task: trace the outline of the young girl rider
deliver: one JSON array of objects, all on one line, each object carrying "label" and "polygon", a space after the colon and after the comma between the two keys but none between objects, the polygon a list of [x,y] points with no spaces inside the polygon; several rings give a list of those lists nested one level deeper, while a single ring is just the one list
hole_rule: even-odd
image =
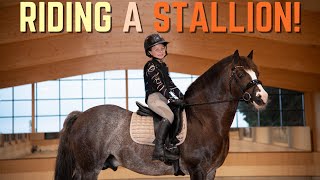
[{"label": "young girl rider", "polygon": [[164,149],[164,143],[171,125],[174,119],[174,115],[173,113],[167,104],[168,100],[175,99],[179,99],[183,100],[183,95],[179,89],[175,85],[170,77],[168,67],[164,61],[167,54],[167,46],[168,42],[158,34],[152,34],[147,36],[144,42],[145,55],[151,58],[144,66],[144,77],[146,97],[145,101],[150,109],[152,110],[163,118],[156,132],[155,147],[152,157],[153,160],[159,160],[164,161],[166,157],[168,159],[175,160],[180,158],[176,155],[172,154]]}]

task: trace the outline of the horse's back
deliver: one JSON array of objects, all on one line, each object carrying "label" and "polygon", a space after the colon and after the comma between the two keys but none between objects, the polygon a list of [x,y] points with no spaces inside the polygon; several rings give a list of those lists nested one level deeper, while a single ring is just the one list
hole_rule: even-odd
[{"label": "horse's back", "polygon": [[95,133],[95,136],[100,133],[104,134],[109,131],[113,130],[118,127],[129,125],[132,112],[131,112],[120,107],[115,105],[100,105],[91,108],[85,111],[81,114],[79,116],[72,128],[74,131],[74,133],[83,132],[81,131],[86,132],[87,135],[91,133]]},{"label": "horse's back", "polygon": [[116,124],[121,123],[122,120],[127,121],[131,118],[132,112],[131,112],[120,107],[115,105],[100,105],[91,108],[83,112],[78,118],[76,122],[80,128],[84,126],[88,128],[92,127],[91,126],[95,127],[104,128],[105,126],[109,126],[113,124]]}]

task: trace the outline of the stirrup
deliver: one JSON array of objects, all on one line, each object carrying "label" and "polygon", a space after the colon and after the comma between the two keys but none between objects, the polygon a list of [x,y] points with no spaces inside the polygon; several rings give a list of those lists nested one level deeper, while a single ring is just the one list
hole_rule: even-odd
[{"label": "stirrup", "polygon": [[165,150],[164,155],[162,155],[156,156],[152,155],[152,159],[153,161],[158,160],[163,162],[170,161],[174,161],[179,159],[180,157],[177,155],[173,154],[168,151],[166,151]]},{"label": "stirrup", "polygon": [[[165,149],[165,153],[164,157],[166,161],[170,160],[168,161],[174,161],[179,159],[180,158],[179,155],[173,154],[170,152],[166,150]],[[171,158],[168,157],[171,156]]]}]

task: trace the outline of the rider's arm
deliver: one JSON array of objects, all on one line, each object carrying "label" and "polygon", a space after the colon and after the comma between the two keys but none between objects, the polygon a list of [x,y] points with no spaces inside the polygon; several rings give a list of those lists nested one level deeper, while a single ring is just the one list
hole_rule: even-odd
[{"label": "rider's arm", "polygon": [[147,68],[146,73],[146,77],[148,78],[150,83],[152,83],[152,86],[165,97],[168,99],[172,98],[172,97],[169,93],[169,88],[165,86],[164,79],[163,79],[159,68],[152,63],[150,63]]},{"label": "rider's arm", "polygon": [[179,89],[180,88],[177,88],[175,84],[173,82],[171,78],[170,79],[170,91],[172,91],[175,95],[176,96],[180,99],[184,99],[184,95],[183,94]]}]

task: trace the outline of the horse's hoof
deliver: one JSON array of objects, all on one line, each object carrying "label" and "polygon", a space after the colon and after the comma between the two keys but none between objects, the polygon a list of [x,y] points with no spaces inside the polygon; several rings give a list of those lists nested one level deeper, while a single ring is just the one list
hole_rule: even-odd
[{"label": "horse's hoof", "polygon": [[117,167],[112,167],[113,172],[114,171],[117,171]]},{"label": "horse's hoof", "polygon": [[185,173],[179,169],[178,171],[173,174],[176,176],[180,176],[178,175],[185,176]]}]

